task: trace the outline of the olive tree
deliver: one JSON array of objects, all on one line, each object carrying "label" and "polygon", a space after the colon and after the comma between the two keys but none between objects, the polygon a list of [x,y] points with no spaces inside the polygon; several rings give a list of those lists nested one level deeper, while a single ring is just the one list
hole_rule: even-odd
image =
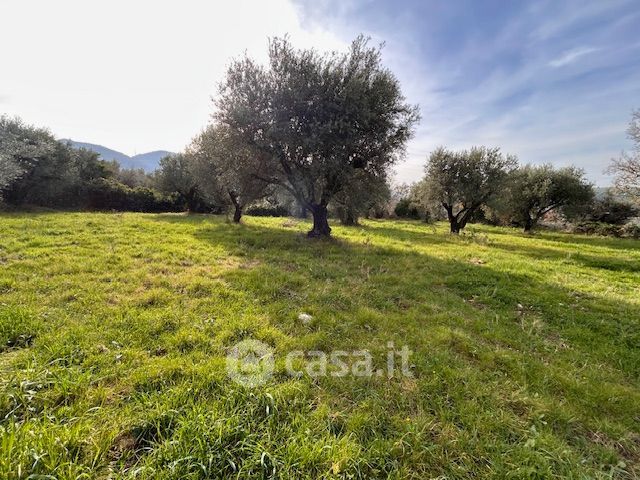
[{"label": "olive tree", "polygon": [[215,118],[240,136],[247,145],[259,152],[260,171],[252,173],[257,178],[285,189],[313,214],[313,228],[307,233],[311,237],[330,236],[327,214],[327,205],[339,193],[352,188],[357,170],[372,176],[383,176],[387,170],[404,152],[404,148],[419,117],[417,108],[406,103],[396,77],[381,64],[381,48],[371,48],[364,37],[358,37],[346,53],[322,54],[313,49],[296,50],[287,39],[272,39],[269,44],[269,61],[265,67],[247,56],[232,63],[220,88]]},{"label": "olive tree", "polygon": [[9,155],[3,152],[0,152],[0,201],[2,198],[2,191],[10,185],[25,172],[24,171],[11,155]]},{"label": "olive tree", "polygon": [[370,211],[385,204],[389,201],[391,194],[390,186],[385,175],[377,176],[370,176],[364,171],[360,171],[355,174],[349,189],[344,189],[335,195],[333,202],[335,212],[339,218],[342,225],[349,226],[353,226],[358,225],[359,218],[368,215]]},{"label": "olive tree", "polygon": [[474,147],[469,150],[454,151],[441,147],[432,152],[425,168],[426,174],[421,190],[425,194],[424,203],[428,204],[436,202],[444,208],[449,222],[451,233],[457,234],[464,228],[474,213],[484,205],[500,190],[506,176],[517,164],[516,157],[509,155],[503,155],[498,148]]},{"label": "olive tree", "polygon": [[608,169],[608,172],[614,174],[614,188],[616,192],[630,199],[635,203],[640,204],[640,109],[633,112],[632,117],[627,133],[628,137],[634,143],[632,153],[623,152],[618,159],[614,159]]},{"label": "olive tree", "polygon": [[44,192],[53,184],[52,180],[59,180],[65,170],[61,165],[69,162],[71,157],[65,146],[56,141],[49,131],[26,124],[18,118],[10,118],[6,116],[0,116],[0,192],[7,201],[14,204],[18,204],[34,199],[48,197],[48,192]]},{"label": "olive tree", "polygon": [[165,156],[159,160],[159,166],[154,175],[154,182],[159,190],[166,194],[170,194],[177,193],[185,204],[189,212],[198,212],[200,203],[196,178],[192,171],[191,158],[183,153],[178,153]]},{"label": "olive tree", "polygon": [[547,164],[539,166],[526,165],[517,169],[510,173],[501,200],[502,208],[509,212],[511,218],[523,226],[525,232],[530,232],[545,215],[552,211],[585,206],[592,201],[594,195],[593,186],[586,181],[582,170],[572,166],[556,169],[551,165]]},{"label": "olive tree", "polygon": [[67,188],[66,202],[62,205],[77,207],[84,207],[91,206],[90,197],[90,193],[96,186],[100,182],[113,177],[113,168],[110,163],[101,159],[99,154],[90,150],[82,148],[78,149],[72,148],[67,145],[72,157],[72,162],[68,169],[67,173],[69,180]]},{"label": "olive tree", "polygon": [[266,196],[268,192],[269,183],[264,179],[270,175],[269,169],[270,163],[262,161],[262,153],[249,145],[240,136],[224,125],[211,124],[200,135],[195,138],[190,147],[191,152],[197,160],[199,172],[197,176],[197,180],[202,189],[211,193],[226,204],[230,203],[234,210],[233,221],[239,223],[243,213],[243,209],[249,204]]}]

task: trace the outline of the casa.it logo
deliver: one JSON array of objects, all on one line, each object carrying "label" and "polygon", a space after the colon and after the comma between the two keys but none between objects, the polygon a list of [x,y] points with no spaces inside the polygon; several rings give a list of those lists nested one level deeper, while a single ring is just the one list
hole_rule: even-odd
[{"label": "casa.it logo", "polygon": [[267,382],[273,373],[275,360],[273,349],[268,345],[260,341],[253,339],[246,339],[234,345],[229,352],[226,358],[226,366],[228,375],[232,380],[241,385],[252,388],[262,385]]}]

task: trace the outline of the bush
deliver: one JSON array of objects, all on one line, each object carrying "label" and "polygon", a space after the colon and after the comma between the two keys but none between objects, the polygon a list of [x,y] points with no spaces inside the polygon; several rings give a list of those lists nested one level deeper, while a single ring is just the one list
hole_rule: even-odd
[{"label": "bush", "polygon": [[398,201],[394,210],[395,215],[400,218],[420,219],[420,213],[418,209],[412,202],[409,198],[403,198]]},{"label": "bush", "polygon": [[579,233],[591,235],[595,235],[619,237],[623,236],[623,228],[619,226],[601,222],[587,221],[589,222],[582,222],[574,226],[573,231],[575,233]]},{"label": "bush", "polygon": [[640,239],[640,224],[634,223],[628,223],[624,225],[616,225],[600,222],[583,222],[574,226],[573,231],[575,233],[580,233],[592,235],[596,235],[618,237],[625,237],[629,238]]},{"label": "bush", "polygon": [[631,223],[624,225],[622,228],[622,233],[624,237],[628,237],[636,239],[640,239],[640,224],[632,223]]},{"label": "bush", "polygon": [[586,220],[594,222],[598,222],[616,225],[624,225],[630,219],[639,213],[638,209],[629,203],[618,199],[610,195],[605,195],[603,198],[595,200],[590,206],[586,215]]},{"label": "bush", "polygon": [[279,205],[262,204],[258,205],[255,205],[247,208],[245,212],[246,215],[254,216],[269,217],[284,217],[289,216],[289,210],[285,206]]},{"label": "bush", "polygon": [[183,211],[184,207],[175,195],[169,196],[165,196],[154,190],[146,187],[139,187],[131,188],[111,179],[99,179],[88,185],[86,193],[87,207],[92,209],[101,210],[148,212],[154,213],[156,212]]}]

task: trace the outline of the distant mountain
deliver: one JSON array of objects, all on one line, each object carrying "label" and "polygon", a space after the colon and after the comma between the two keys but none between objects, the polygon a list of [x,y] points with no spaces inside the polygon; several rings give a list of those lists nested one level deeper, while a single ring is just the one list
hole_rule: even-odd
[{"label": "distant mountain", "polygon": [[61,139],[60,141],[71,144],[71,146],[78,149],[83,148],[98,153],[103,160],[117,160],[123,168],[141,168],[148,172],[155,170],[158,166],[160,159],[168,155],[172,154],[172,152],[159,150],[131,156],[129,156],[121,152],[110,149],[101,145],[94,144],[83,142],[79,142],[69,139]]},{"label": "distant mountain", "polygon": [[142,166],[141,168],[145,169],[145,171],[150,171],[155,170],[158,166],[160,159],[168,155],[172,155],[174,153],[172,152],[160,150],[156,150],[158,151],[154,151],[136,155],[131,157],[131,161],[137,164]]}]

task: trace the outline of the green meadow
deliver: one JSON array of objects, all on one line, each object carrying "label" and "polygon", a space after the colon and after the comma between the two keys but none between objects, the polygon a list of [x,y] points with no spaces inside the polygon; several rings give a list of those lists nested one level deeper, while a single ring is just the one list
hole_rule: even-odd
[{"label": "green meadow", "polygon": [[[511,478],[516,479],[640,478],[640,241],[544,232],[527,236],[514,229],[472,225],[459,237],[450,235],[445,224],[366,219],[359,227],[333,227],[333,241],[313,241],[304,237],[310,223],[293,219],[248,217],[238,226],[218,216],[170,214],[46,213],[0,214],[0,479],[201,479],[205,478],[362,479],[368,478],[419,479]],[[286,372],[284,357],[291,351],[369,350],[376,367],[385,365],[388,342],[411,349],[411,376],[292,376]],[[275,349],[275,374],[265,384],[250,388],[229,379],[225,359],[231,348],[243,339],[257,339]],[[313,317],[308,323],[299,320],[301,312]]]}]

